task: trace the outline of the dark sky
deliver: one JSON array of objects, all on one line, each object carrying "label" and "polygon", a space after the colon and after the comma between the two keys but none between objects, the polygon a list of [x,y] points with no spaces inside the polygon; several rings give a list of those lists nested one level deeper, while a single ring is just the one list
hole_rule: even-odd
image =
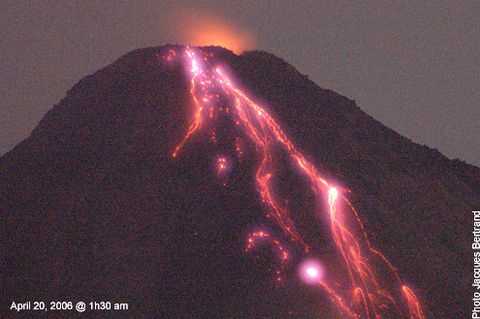
[{"label": "dark sky", "polygon": [[213,16],[253,35],[256,40],[255,47],[275,54],[293,65],[323,88],[328,88],[357,101],[360,107],[379,121],[417,142],[437,148],[450,158],[458,158],[480,166],[480,1],[432,1],[428,3],[415,2],[371,1],[367,4],[347,1],[191,1],[1,1],[0,9],[0,154],[4,153],[28,136],[44,114],[65,95],[66,91],[83,77],[107,65],[132,49],[181,42],[185,31],[182,23],[191,25],[192,21],[178,14],[179,10],[187,12],[197,11],[199,16]]}]

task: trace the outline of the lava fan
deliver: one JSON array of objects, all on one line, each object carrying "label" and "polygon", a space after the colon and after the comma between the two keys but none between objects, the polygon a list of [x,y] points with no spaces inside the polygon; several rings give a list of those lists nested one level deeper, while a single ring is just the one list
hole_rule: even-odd
[{"label": "lava fan", "polygon": [[[395,268],[385,256],[371,245],[365,232],[358,213],[347,198],[349,191],[340,191],[336,186],[321,175],[315,165],[296,147],[273,117],[248,94],[241,89],[222,67],[210,62],[211,55],[205,54],[200,50],[188,47],[182,52],[170,53],[164,60],[171,61],[172,54],[180,56],[189,70],[191,86],[190,91],[195,108],[194,117],[183,140],[178,144],[172,154],[175,159],[184,145],[202,126],[209,118],[207,111],[220,112],[224,109],[231,109],[231,125],[240,126],[245,137],[253,143],[260,159],[256,169],[255,180],[258,193],[268,212],[293,244],[301,246],[305,255],[311,253],[309,245],[303,238],[291,218],[288,209],[278,201],[275,192],[275,147],[280,146],[289,157],[294,166],[310,181],[311,188],[303,191],[315,193],[318,202],[324,200],[326,194],[328,205],[327,211],[313,211],[312,214],[327,214],[332,238],[343,262],[344,272],[349,279],[345,285],[338,287],[320,275],[320,267],[312,262],[302,265],[301,276],[307,282],[317,284],[329,297],[343,315],[353,318],[380,318],[387,317],[421,319],[425,318],[417,298],[411,289],[402,282]],[[387,280],[381,278],[371,261],[375,259],[381,261],[390,272]],[[271,237],[268,233],[261,231],[252,234],[248,240],[247,251],[251,249],[255,238]],[[226,169],[226,160],[221,156],[218,160],[219,174]],[[274,239],[279,250],[283,252],[284,248]],[[221,103],[228,100],[228,107]],[[390,284],[385,286],[384,280]],[[282,255],[283,260],[288,255]],[[355,227],[361,230],[356,232]]]}]

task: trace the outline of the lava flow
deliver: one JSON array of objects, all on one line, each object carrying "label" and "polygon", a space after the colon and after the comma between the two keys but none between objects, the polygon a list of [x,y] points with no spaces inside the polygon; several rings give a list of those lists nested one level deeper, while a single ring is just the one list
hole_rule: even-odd
[{"label": "lava flow", "polygon": [[[274,147],[280,146],[296,165],[301,173],[310,181],[311,187],[318,201],[326,201],[328,223],[333,241],[342,260],[348,280],[343,284],[328,282],[323,274],[329,269],[319,269],[313,266],[307,268],[306,273],[308,280],[324,290],[332,302],[344,317],[373,319],[384,318],[402,318],[421,319],[425,318],[418,300],[413,291],[401,281],[396,269],[383,254],[371,246],[357,212],[340,188],[334,185],[321,175],[315,165],[306,158],[291,141],[271,115],[238,86],[227,74],[223,68],[210,62],[212,53],[204,53],[201,49],[188,47],[182,52],[171,51],[164,59],[168,62],[179,56],[188,65],[190,80],[190,92],[195,110],[193,118],[184,137],[173,151],[172,156],[177,157],[182,148],[192,135],[200,129],[204,121],[213,118],[212,113],[221,93],[233,100],[228,114],[234,124],[240,127],[255,146],[261,160],[255,174],[257,190],[262,201],[268,209],[268,215],[273,217],[278,225],[289,238],[302,249],[305,255],[310,252],[310,248],[296,228],[286,207],[278,202],[274,193],[273,177],[275,173],[272,165],[275,157]],[[290,257],[278,240],[272,239],[270,234],[265,231],[259,231],[251,234],[248,239],[246,251],[250,251],[257,240],[261,238],[268,238],[280,252],[280,258],[282,262]],[[226,159],[221,156],[217,161],[219,174],[226,169]],[[244,156],[236,139],[237,156]],[[314,214],[324,214],[323,209],[317,209]],[[387,271],[392,280],[384,278]],[[277,271],[277,281],[281,274]]]}]

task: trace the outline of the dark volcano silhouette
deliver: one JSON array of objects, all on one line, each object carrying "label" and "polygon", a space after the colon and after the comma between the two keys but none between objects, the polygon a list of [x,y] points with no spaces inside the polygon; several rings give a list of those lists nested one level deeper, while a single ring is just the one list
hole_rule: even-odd
[{"label": "dark volcano silhouette", "polygon": [[[8,308],[13,300],[68,300],[129,302],[130,310],[124,313],[104,312],[88,313],[94,317],[165,318],[337,318],[328,300],[319,290],[300,284],[293,269],[284,284],[278,286],[273,275],[276,257],[267,246],[253,254],[244,254],[246,233],[259,225],[265,225],[281,236],[268,219],[256,192],[251,167],[256,159],[247,152],[246,163],[232,170],[227,187],[221,185],[211,169],[212,156],[229,151],[233,129],[225,127],[219,145],[213,146],[200,132],[187,143],[178,158],[172,159],[171,152],[187,130],[192,111],[188,83],[183,66],[163,63],[161,57],[174,45],[133,51],[105,68],[85,78],[68,91],[66,97],[49,111],[29,137],[0,159],[0,183],[2,303],[3,317],[13,316]],[[323,170],[353,192],[351,199],[360,212],[371,241],[396,265],[402,278],[415,289],[429,318],[467,318],[470,308],[471,254],[471,211],[480,201],[480,169],[458,160],[449,160],[437,151],[414,143],[365,114],[354,102],[334,92],[319,87],[284,61],[268,53],[256,51],[237,56],[226,49],[202,48],[216,54],[249,92],[270,108],[297,145]],[[300,192],[293,181],[282,184],[283,192],[295,198],[293,214],[309,233],[307,240],[328,254],[328,228],[318,234],[308,230],[308,217],[302,206],[312,202],[311,195]]]}]

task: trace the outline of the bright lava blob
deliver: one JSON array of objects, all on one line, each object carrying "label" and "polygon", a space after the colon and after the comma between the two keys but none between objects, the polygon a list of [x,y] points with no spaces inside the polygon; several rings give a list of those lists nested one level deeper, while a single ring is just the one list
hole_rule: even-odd
[{"label": "bright lava blob", "polygon": [[314,259],[309,259],[311,260],[307,260],[300,264],[299,269],[299,275],[303,282],[310,285],[318,284],[319,280],[321,280],[323,276],[323,269],[321,265],[318,261]]}]

